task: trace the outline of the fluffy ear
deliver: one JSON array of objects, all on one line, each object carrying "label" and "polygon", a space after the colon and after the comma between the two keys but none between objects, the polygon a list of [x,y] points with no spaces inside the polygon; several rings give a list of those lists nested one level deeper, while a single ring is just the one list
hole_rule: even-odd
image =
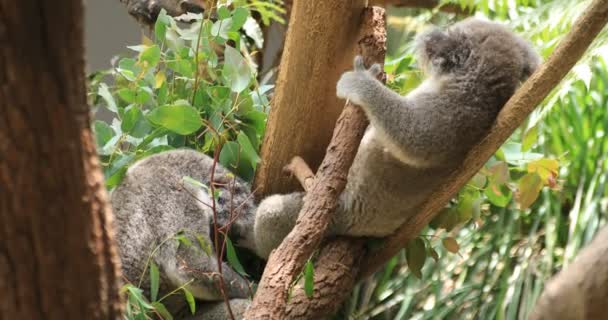
[{"label": "fluffy ear", "polygon": [[520,80],[523,82],[536,71],[542,62],[540,55],[533,49],[529,43],[524,41],[524,63],[522,73]]},{"label": "fluffy ear", "polygon": [[465,39],[460,39],[461,35],[454,32],[448,32],[435,28],[423,33],[417,37],[417,48],[419,60],[424,64],[429,64],[436,72],[446,72],[461,64],[470,52],[467,48]]}]

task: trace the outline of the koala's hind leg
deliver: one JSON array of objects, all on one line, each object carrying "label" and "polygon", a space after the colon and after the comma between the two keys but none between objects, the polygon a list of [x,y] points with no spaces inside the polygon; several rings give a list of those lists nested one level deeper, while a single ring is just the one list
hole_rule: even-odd
[{"label": "koala's hind leg", "polygon": [[[222,276],[221,278],[215,253],[212,250],[210,256],[198,245],[198,241],[194,235],[183,235],[189,240],[190,244],[185,244],[174,239],[169,240],[159,248],[158,252],[154,255],[154,260],[161,270],[161,274],[165,274],[168,279],[175,288],[185,285],[188,290],[198,299],[212,301],[222,300],[223,296],[220,286],[220,280],[223,276],[224,282],[224,290],[228,298],[245,298],[249,297],[249,282],[232,269],[230,266],[222,262]],[[208,244],[212,245],[211,240],[207,237],[203,237]]]},{"label": "koala's hind leg", "polygon": [[260,203],[257,209],[254,228],[254,232],[256,245],[256,253],[262,258],[267,259],[273,249],[279,246],[282,241],[293,228],[303,204],[304,192],[297,192],[284,195],[273,195],[266,198]]}]

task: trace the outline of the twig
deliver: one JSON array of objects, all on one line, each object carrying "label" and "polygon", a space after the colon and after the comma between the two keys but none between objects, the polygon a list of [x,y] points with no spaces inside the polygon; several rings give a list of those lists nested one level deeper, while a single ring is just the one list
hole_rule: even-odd
[{"label": "twig", "polygon": [[305,191],[311,190],[314,179],[314,174],[306,162],[300,156],[295,156],[288,165],[283,168],[283,171],[296,177],[299,182]]}]

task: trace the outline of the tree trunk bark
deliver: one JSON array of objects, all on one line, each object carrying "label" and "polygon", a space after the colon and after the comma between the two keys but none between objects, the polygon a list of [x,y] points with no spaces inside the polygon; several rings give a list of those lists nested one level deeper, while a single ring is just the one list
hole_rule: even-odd
[{"label": "tree trunk bark", "polygon": [[606,318],[606,303],[608,296],[608,227],[604,227],[595,237],[593,241],[580,252],[572,264],[558,274],[548,283],[538,301],[529,319],[534,320],[589,320]]},{"label": "tree trunk bark", "polygon": [[322,160],[331,137],[335,123],[345,104],[336,97],[335,85],[340,75],[352,66],[352,61],[355,51],[361,18],[360,14],[365,5],[365,0],[312,1],[296,0],[293,5],[289,22],[288,32],[284,47],[277,81],[268,121],[267,130],[261,152],[262,162],[257,171],[254,188],[258,197],[276,193],[283,193],[295,190],[298,186],[295,180],[283,174],[282,169],[296,155],[301,156],[315,171]]},{"label": "tree trunk bark", "polygon": [[90,118],[86,97],[83,51],[82,1],[74,0],[53,1],[35,0],[0,0],[0,293],[0,319],[121,319],[121,306],[119,294],[120,267],[117,252],[113,243],[112,216],[106,201],[106,194],[89,122]]}]

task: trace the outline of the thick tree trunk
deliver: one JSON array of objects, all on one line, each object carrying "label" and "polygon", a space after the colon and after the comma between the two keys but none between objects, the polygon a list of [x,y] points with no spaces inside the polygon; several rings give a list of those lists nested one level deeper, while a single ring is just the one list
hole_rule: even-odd
[{"label": "thick tree trunk", "polygon": [[83,49],[82,0],[47,1],[41,0],[0,0],[0,293],[0,319],[120,319],[121,307],[118,287],[120,272],[118,256],[113,244],[112,217],[107,205],[103,180],[95,150],[94,140],[89,125],[89,110],[86,101]]},{"label": "thick tree trunk", "polygon": [[340,75],[351,67],[361,20],[360,15],[365,4],[365,0],[314,1],[296,0],[293,4],[286,41],[282,56],[275,93],[270,111],[267,130],[261,152],[263,161],[257,171],[255,186],[258,197],[274,193],[283,193],[297,189],[296,181],[283,174],[282,169],[294,156],[299,155],[314,169],[318,167],[324,155],[332,134],[335,123],[345,104],[336,97],[335,85]]},{"label": "thick tree trunk", "polygon": [[606,301],[608,301],[608,227],[604,227],[595,237],[593,241],[578,254],[574,262],[552,279],[547,285],[538,301],[529,320],[590,320],[606,318]]}]

